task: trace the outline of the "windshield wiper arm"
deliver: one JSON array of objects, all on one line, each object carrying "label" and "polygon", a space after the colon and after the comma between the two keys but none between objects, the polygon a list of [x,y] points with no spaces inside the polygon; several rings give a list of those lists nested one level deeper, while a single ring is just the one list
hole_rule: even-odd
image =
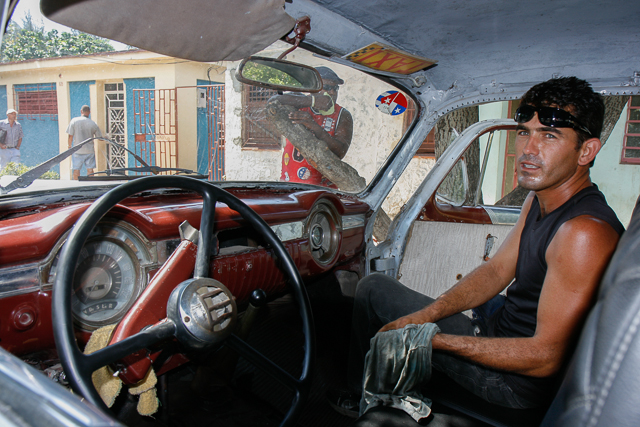
[{"label": "windshield wiper arm", "polygon": [[25,188],[32,184],[37,179],[52,168],[87,144],[96,140],[101,140],[125,150],[133,155],[135,159],[145,167],[150,168],[148,164],[134,152],[119,144],[102,137],[98,137],[94,138],[90,138],[57,155],[24,173],[18,177],[12,182],[5,187],[0,186],[0,196],[19,188]]},{"label": "windshield wiper arm", "polygon": [[170,171],[171,172],[177,172],[191,175],[206,176],[189,169],[166,167],[152,166],[146,165],[148,166],[131,167],[113,168],[90,175],[94,177],[100,174],[104,173],[109,176],[117,174],[124,175],[124,172],[128,171],[146,173],[151,173],[154,175],[164,172]]}]

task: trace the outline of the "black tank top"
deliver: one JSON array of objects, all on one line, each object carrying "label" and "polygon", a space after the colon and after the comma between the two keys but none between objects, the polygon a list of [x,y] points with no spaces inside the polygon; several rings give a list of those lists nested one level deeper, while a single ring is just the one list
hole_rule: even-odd
[{"label": "black tank top", "polygon": [[[538,303],[547,270],[545,255],[548,247],[560,226],[570,219],[583,215],[593,216],[610,224],[619,235],[624,232],[624,228],[613,211],[608,205],[603,195],[595,184],[578,192],[560,207],[541,218],[538,198],[534,198],[521,235],[516,271],[515,280],[508,289],[505,304],[492,317],[489,323],[489,335],[499,337],[532,337],[536,329]],[[535,378],[512,374],[505,378],[515,392],[528,400],[540,399],[544,394],[548,394],[554,383],[553,378]]]}]

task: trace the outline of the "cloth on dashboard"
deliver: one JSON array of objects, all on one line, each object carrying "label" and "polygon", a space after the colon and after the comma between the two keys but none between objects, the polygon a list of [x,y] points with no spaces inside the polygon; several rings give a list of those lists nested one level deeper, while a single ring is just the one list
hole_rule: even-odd
[{"label": "cloth on dashboard", "polygon": [[[154,371],[151,367],[144,379],[128,389],[130,394],[139,396],[137,408],[138,413],[145,416],[151,416],[158,410],[159,404],[155,387],[158,381]],[[92,373],[92,381],[94,385],[107,407],[111,407],[114,403],[122,388],[122,381],[118,376],[113,374],[109,367],[105,366],[100,368]],[[114,330],[117,324],[105,326],[94,331],[91,336],[84,350],[84,354],[90,354],[107,346]]]},{"label": "cloth on dashboard", "polygon": [[363,381],[363,392],[360,404],[360,416],[368,410],[379,405],[396,408],[404,411],[417,421],[427,417],[431,412],[431,401],[423,396],[419,391],[421,384],[429,379],[431,375],[431,339],[440,330],[436,324],[428,323],[419,325],[408,325],[402,329],[387,331],[376,334],[371,340],[370,351],[366,354]]}]

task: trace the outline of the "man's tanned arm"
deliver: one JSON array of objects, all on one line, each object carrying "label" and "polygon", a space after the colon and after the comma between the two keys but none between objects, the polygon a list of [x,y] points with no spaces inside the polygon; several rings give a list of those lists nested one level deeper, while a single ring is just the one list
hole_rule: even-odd
[{"label": "man's tanned arm", "polygon": [[589,216],[581,216],[568,221],[560,227],[547,250],[546,257],[548,268],[540,297],[537,319],[537,326],[534,336],[529,338],[494,338],[472,337],[437,334],[432,341],[433,349],[451,353],[490,368],[532,376],[545,377],[554,374],[561,368],[566,354],[574,343],[583,322],[593,301],[601,278],[614,251],[619,237],[612,227],[605,222]]},{"label": "man's tanned arm", "polygon": [[447,317],[478,306],[486,302],[498,294],[510,284],[515,276],[516,267],[520,238],[526,217],[531,205],[533,193],[526,198],[518,221],[496,253],[488,262],[482,264],[462,279],[454,286],[436,299],[433,303],[421,310],[402,317],[384,326],[379,332],[395,329],[399,329],[409,324],[432,323]]}]

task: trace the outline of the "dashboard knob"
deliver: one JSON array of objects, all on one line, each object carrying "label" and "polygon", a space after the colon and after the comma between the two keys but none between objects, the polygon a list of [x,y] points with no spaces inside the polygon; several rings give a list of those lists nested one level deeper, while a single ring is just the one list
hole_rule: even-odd
[{"label": "dashboard knob", "polygon": [[267,296],[265,292],[261,289],[256,289],[251,293],[250,298],[250,304],[254,306],[255,307],[260,307],[264,305],[267,301]]},{"label": "dashboard knob", "polygon": [[14,328],[20,331],[26,330],[32,327],[36,322],[37,316],[35,308],[29,305],[24,305],[17,308],[14,312],[12,317],[13,323]]}]

